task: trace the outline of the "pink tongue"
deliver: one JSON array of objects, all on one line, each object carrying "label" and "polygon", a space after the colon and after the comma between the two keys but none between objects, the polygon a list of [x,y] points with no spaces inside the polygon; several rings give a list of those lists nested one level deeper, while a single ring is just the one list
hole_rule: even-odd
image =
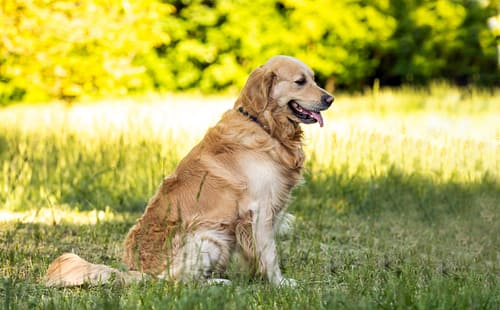
[{"label": "pink tongue", "polygon": [[324,122],[323,121],[322,115],[318,112],[310,111],[310,115],[319,122],[320,127],[323,127]]}]

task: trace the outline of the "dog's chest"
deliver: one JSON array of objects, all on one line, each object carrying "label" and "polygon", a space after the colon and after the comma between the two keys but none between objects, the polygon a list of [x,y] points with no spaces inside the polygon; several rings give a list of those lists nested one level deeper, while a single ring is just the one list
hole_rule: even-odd
[{"label": "dog's chest", "polygon": [[241,164],[245,175],[247,179],[248,192],[252,201],[259,202],[273,206],[273,209],[282,208],[288,199],[291,188],[295,184],[290,184],[285,170],[269,158],[246,156],[248,157],[242,158]]}]

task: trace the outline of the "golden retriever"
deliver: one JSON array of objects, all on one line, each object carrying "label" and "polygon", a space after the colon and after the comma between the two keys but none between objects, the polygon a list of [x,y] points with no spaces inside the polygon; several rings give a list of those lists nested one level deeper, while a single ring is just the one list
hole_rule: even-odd
[{"label": "golden retriever", "polygon": [[125,241],[124,262],[131,271],[123,272],[107,266],[92,264],[73,254],[64,254],[50,264],[45,279],[48,286],[72,286],[87,283],[93,285],[114,281],[129,282],[138,280],[147,274],[160,278],[176,281],[204,280],[218,282],[229,281],[214,278],[223,273],[233,252],[239,251],[248,263],[255,263],[255,267],[274,285],[293,285],[295,281],[283,277],[279,266],[274,236],[281,217],[288,217],[284,212],[292,188],[301,180],[304,158],[302,147],[303,133],[299,124],[319,123],[323,127],[322,111],[330,107],[334,97],[315,83],[313,71],[297,59],[287,56],[275,56],[251,73],[233,108],[224,113],[220,121],[208,130],[202,141],[191,150],[171,175],[165,178],[150,201],[143,215],[130,230]]}]

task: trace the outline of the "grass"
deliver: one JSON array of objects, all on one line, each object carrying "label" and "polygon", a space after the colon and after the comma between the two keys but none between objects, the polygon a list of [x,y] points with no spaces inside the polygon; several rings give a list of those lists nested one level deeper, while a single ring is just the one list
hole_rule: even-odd
[{"label": "grass", "polygon": [[177,285],[153,280],[125,287],[113,286],[54,289],[43,287],[42,278],[50,261],[63,252],[72,251],[95,263],[104,263],[120,268],[121,244],[127,231],[141,212],[162,178],[171,172],[179,160],[232,103],[228,98],[146,97],[125,101],[65,105],[11,106],[0,111],[0,308],[174,308],[231,309],[248,308],[333,309],[337,308],[498,309],[500,305],[500,208],[500,93],[475,89],[458,89],[437,85],[427,90],[375,90],[359,96],[339,95],[333,108],[326,112],[326,127],[306,126],[307,166],[304,185],[296,189],[290,209],[297,217],[294,233],[279,242],[281,265],[285,275],[299,280],[298,288],[272,288],[264,280],[251,277],[234,262],[227,273],[234,282],[232,286]]}]

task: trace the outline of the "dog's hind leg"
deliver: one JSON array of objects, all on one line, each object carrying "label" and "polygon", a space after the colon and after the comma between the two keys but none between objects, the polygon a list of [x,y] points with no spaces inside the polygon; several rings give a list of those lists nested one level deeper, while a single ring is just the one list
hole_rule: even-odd
[{"label": "dog's hind leg", "polygon": [[195,281],[205,279],[210,283],[228,283],[230,280],[211,278],[224,271],[229,261],[231,250],[234,245],[234,242],[228,233],[215,230],[199,230],[188,234],[182,247],[178,253],[173,257],[167,270],[158,277],[163,278],[167,278],[184,282]]}]

